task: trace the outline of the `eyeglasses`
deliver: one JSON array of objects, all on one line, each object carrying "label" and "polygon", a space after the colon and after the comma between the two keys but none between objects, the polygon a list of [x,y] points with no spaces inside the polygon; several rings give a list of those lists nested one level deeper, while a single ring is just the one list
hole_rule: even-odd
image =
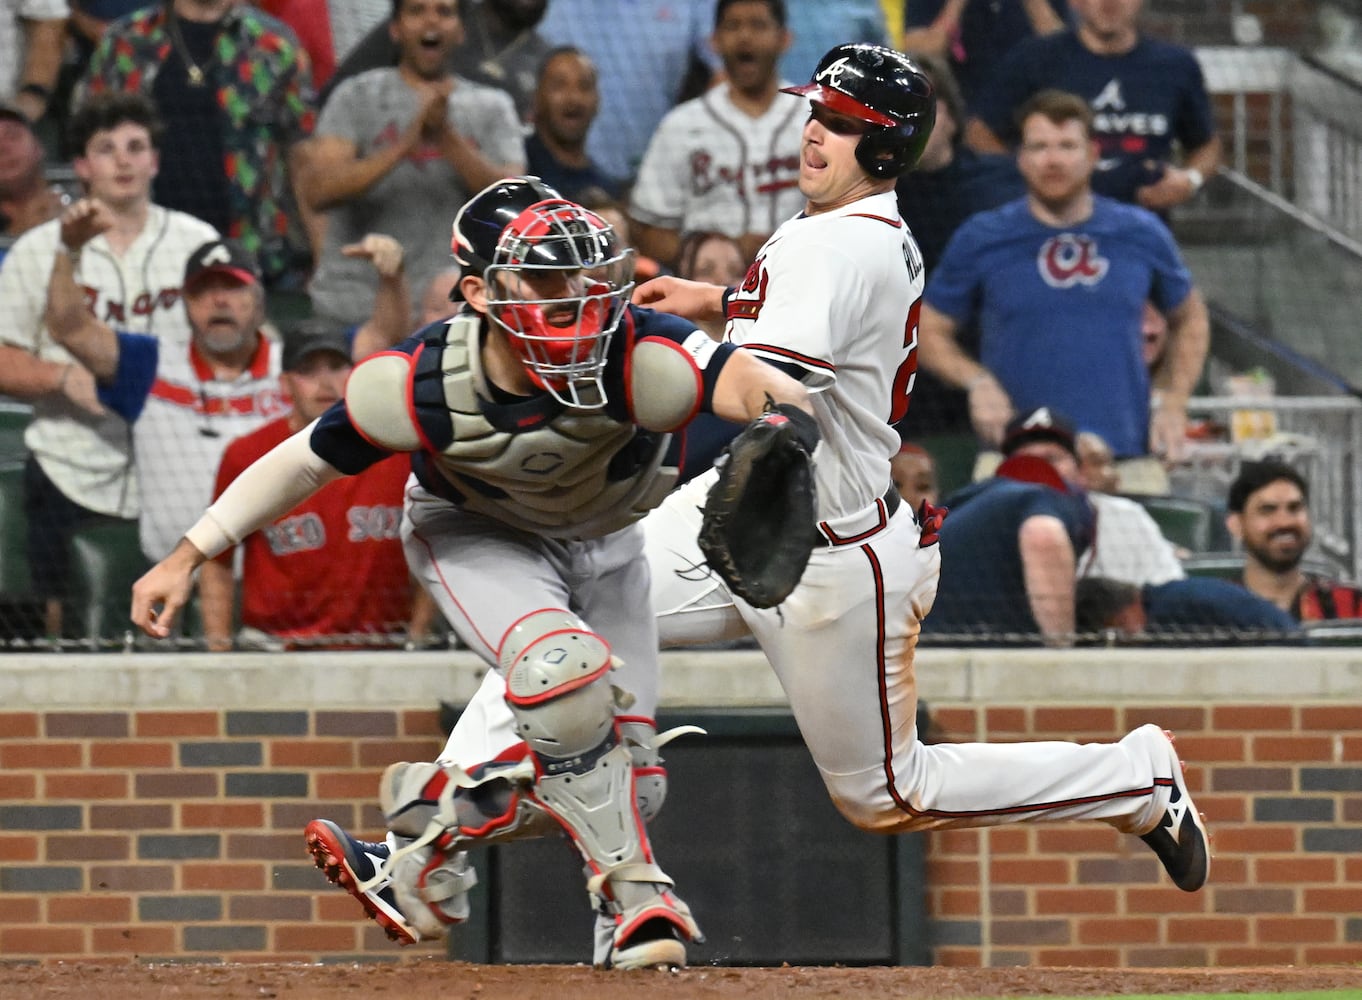
[{"label": "eyeglasses", "polygon": [[818,121],[824,128],[835,134],[845,136],[857,136],[864,135],[869,128],[869,124],[853,117],[836,113],[816,102],[811,105],[810,119]]}]

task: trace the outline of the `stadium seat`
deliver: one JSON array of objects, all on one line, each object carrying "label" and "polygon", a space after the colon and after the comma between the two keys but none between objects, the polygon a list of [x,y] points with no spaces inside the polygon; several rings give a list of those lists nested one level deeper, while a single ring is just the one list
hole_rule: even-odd
[{"label": "stadium seat", "polygon": [[1140,503],[1155,521],[1164,537],[1174,544],[1194,553],[1209,552],[1212,547],[1218,513],[1213,505],[1206,501],[1184,497],[1133,495],[1129,498]]},{"label": "stadium seat", "polygon": [[978,440],[972,432],[962,432],[914,436],[911,441],[926,450],[934,459],[936,464],[940,498],[944,499],[952,493],[970,484],[978,451]]},{"label": "stadium seat", "polygon": [[27,404],[0,397],[0,463],[9,463],[26,459],[28,451],[24,441],[24,432],[32,417],[32,408]]},{"label": "stadium seat", "polygon": [[132,627],[128,619],[131,586],[148,566],[141,552],[136,522],[102,524],[80,530],[72,538],[72,560],[74,613],[73,622],[83,630],[81,637],[94,644],[122,638]]},{"label": "stadium seat", "polygon": [[0,594],[6,598],[25,597],[31,592],[31,586],[26,551],[26,519],[23,507],[23,490],[24,468],[23,462],[0,462]]}]

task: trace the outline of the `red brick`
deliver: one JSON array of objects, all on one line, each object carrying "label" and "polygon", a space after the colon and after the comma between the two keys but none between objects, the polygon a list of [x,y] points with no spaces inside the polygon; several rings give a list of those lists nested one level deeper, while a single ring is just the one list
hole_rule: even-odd
[{"label": "red brick", "polygon": [[386,740],[382,741],[361,741],[358,746],[358,766],[383,769],[393,762],[402,760],[415,761],[433,760],[442,750],[444,744],[435,740],[415,740],[397,741]]},{"label": "red brick", "polygon": [[314,778],[315,796],[322,798],[332,798],[355,799],[366,801],[372,799],[382,772],[374,770],[352,770],[341,772],[324,772],[316,774]]},{"label": "red brick", "polygon": [[186,803],[179,806],[180,824],[187,829],[217,828],[226,829],[249,829],[253,831],[263,829],[265,822],[264,804],[258,802],[242,803]]},{"label": "red brick", "polygon": [[1299,709],[1300,721],[1300,728],[1307,730],[1325,730],[1331,733],[1362,730],[1362,705],[1345,705],[1304,706]]},{"label": "red brick", "polygon": [[934,957],[935,964],[946,967],[975,968],[982,968],[982,955],[979,949],[963,948],[939,948],[935,950]]},{"label": "red brick", "polygon": [[1168,947],[1153,948],[1133,947],[1127,950],[1127,964],[1132,967],[1153,968],[1202,968],[1208,965],[1209,959],[1207,948],[1178,948]]},{"label": "red brick", "polygon": [[44,781],[44,798],[48,801],[67,799],[84,802],[93,799],[127,799],[129,789],[129,776],[125,773],[104,773],[83,772],[79,773],[62,773],[46,775]]},{"label": "red brick", "polygon": [[1240,885],[1249,882],[1248,867],[1248,859],[1240,857],[1229,857],[1216,855],[1213,870],[1213,880],[1218,885]]},{"label": "red brick", "polygon": [[1243,823],[1249,818],[1247,814],[1248,802],[1243,796],[1211,795],[1202,793],[1197,795],[1195,803],[1207,822],[1212,823]]},{"label": "red brick", "polygon": [[179,870],[183,889],[198,891],[208,890],[241,891],[264,890],[269,886],[268,866],[260,863],[242,863],[215,862],[206,864],[185,863]]},{"label": "red brick", "polygon": [[1093,825],[1058,825],[1037,827],[1035,831],[1037,850],[1041,853],[1059,853],[1063,854],[1092,853],[1108,854],[1114,851],[1122,835],[1107,826]]},{"label": "red brick", "polygon": [[1212,830],[1215,852],[1220,853],[1244,853],[1252,855],[1275,852],[1294,852],[1299,850],[1298,833],[1294,827],[1259,826],[1222,826]]},{"label": "red brick", "polygon": [[1333,740],[1326,736],[1258,736],[1252,739],[1252,761],[1263,761],[1333,762]]},{"label": "red brick", "polygon": [[1321,888],[1309,887],[1304,889],[1304,911],[1312,913],[1344,913],[1355,915],[1362,909],[1362,889],[1354,886],[1347,888]]},{"label": "red brick", "polygon": [[[1170,892],[1166,883],[1153,887],[1130,886],[1124,890],[1125,904],[1125,912],[1133,914],[1202,913],[1208,905],[1208,895],[1204,893],[1194,893]],[[1218,867],[1212,866],[1213,879],[1218,879],[1219,875]]]},{"label": "red brick", "polygon": [[35,834],[26,834],[0,835],[0,861],[16,862],[21,861],[33,861],[39,858],[40,840]]},{"label": "red brick", "polygon": [[934,853],[945,855],[977,855],[980,845],[981,831],[974,829],[952,830],[930,831],[927,836],[929,849]]},{"label": "red brick", "polygon": [[303,767],[320,768],[353,767],[356,762],[355,742],[348,740],[297,740],[275,740],[268,744],[268,759],[270,767]]},{"label": "red brick", "polygon": [[313,898],[317,923],[333,922],[359,926],[355,918],[355,901],[344,892],[327,885],[319,874],[319,885],[317,894]]},{"label": "red brick", "polygon": [[1030,733],[1029,727],[1024,709],[1007,707],[990,707],[985,710],[987,732],[992,738],[1004,734],[1012,736]]},{"label": "red brick", "polygon": [[976,886],[980,878],[980,865],[977,861],[955,860],[945,860],[929,858],[927,863],[926,870],[928,884],[935,886]]},{"label": "red brick", "polygon": [[1035,951],[1036,965],[1044,967],[1093,968],[1110,968],[1122,965],[1119,949],[1085,948],[1042,948]]},{"label": "red brick", "polygon": [[39,718],[37,714],[32,712],[0,712],[0,740],[34,740],[39,734]]},{"label": "red brick", "polygon": [[164,737],[205,737],[216,736],[221,733],[221,715],[216,712],[203,712],[182,711],[178,712],[143,712],[134,714],[134,734],[141,738]]},{"label": "red brick", "polygon": [[120,864],[91,866],[89,873],[89,883],[92,889],[101,890],[140,892],[167,892],[173,890],[175,883],[175,869],[172,865]]},{"label": "red brick", "polygon": [[1261,916],[1256,921],[1256,938],[1260,943],[1279,943],[1317,944],[1321,942],[1337,940],[1339,935],[1340,921],[1334,918],[1301,916]]},{"label": "red brick", "polygon": [[1238,792],[1262,793],[1267,792],[1292,792],[1295,788],[1295,771],[1289,767],[1257,767],[1228,766],[1213,768],[1208,788],[1227,793]]},{"label": "red brick", "polygon": [[131,768],[156,767],[170,767],[175,765],[173,744],[168,742],[142,742],[126,741],[92,743],[90,759],[92,767]]},{"label": "red brick", "polygon": [[954,708],[933,706],[931,714],[936,725],[948,739],[956,741],[976,739],[977,710],[972,708]]},{"label": "red brick", "polygon": [[38,798],[37,791],[37,775],[32,773],[0,773],[0,801],[8,801],[31,800]]},{"label": "red brick", "polygon": [[1027,890],[1017,889],[1002,889],[994,888],[989,893],[989,909],[993,916],[997,917],[1014,916],[1027,916],[1030,912],[1030,907]]},{"label": "red brick", "polygon": [[273,928],[272,949],[290,949],[313,953],[346,952],[354,950],[359,925],[352,922],[347,924],[286,924]]},{"label": "red brick", "polygon": [[1074,880],[1072,867],[1067,860],[1055,859],[994,859],[989,862],[990,878],[997,884],[1027,886],[1071,884]]},{"label": "red brick", "polygon": [[1304,964],[1316,965],[1337,964],[1345,964],[1356,965],[1362,962],[1362,943],[1308,946],[1304,950]]},{"label": "red brick", "polygon": [[1343,859],[1344,865],[1344,870],[1343,881],[1349,883],[1362,883],[1362,857],[1349,857]]},{"label": "red brick", "polygon": [[1298,891],[1295,887],[1269,888],[1259,885],[1243,888],[1217,886],[1212,890],[1215,902],[1214,911],[1220,914],[1239,914],[1252,915],[1275,914],[1296,914],[1300,908]]},{"label": "red brick", "polygon": [[1214,762],[1227,762],[1240,763],[1246,759],[1246,738],[1239,736],[1218,735],[1191,735],[1179,736],[1176,742],[1176,748],[1179,756],[1189,767]]},{"label": "red brick", "polygon": [[1265,857],[1253,859],[1253,871],[1257,880],[1264,883],[1299,885],[1314,883],[1336,883],[1338,872],[1337,858],[1330,856],[1301,856],[1281,858]]},{"label": "red brick", "polygon": [[93,929],[93,950],[97,953],[119,953],[167,955],[178,951],[175,928],[167,926],[138,924],[124,927],[97,927]]},{"label": "red brick", "polygon": [[963,916],[977,916],[981,911],[981,903],[980,892],[975,889],[948,889],[937,892],[932,911],[938,917]]},{"label": "red brick", "polygon": [[1159,921],[1152,917],[1090,917],[1076,920],[1077,932],[1075,940],[1082,944],[1134,944],[1155,943],[1159,941]]},{"label": "red brick", "polygon": [[438,711],[432,710],[407,710],[399,713],[399,733],[406,736],[429,737],[440,734],[439,715]]},{"label": "red brick", "polygon": [[34,955],[79,954],[85,951],[85,937],[83,929],[74,927],[51,928],[39,927],[9,927],[0,929],[0,953],[7,955]]},{"label": "red brick", "polygon": [[1290,947],[1268,948],[1259,945],[1246,948],[1229,947],[1215,949],[1216,965],[1222,967],[1264,967],[1274,965],[1289,965],[1300,964],[1300,957],[1295,949]]},{"label": "red brick", "polygon": [[227,836],[223,857],[236,860],[260,859],[267,860],[294,860],[298,858],[303,847],[302,840],[295,831],[284,833],[232,833]]},{"label": "red brick", "polygon": [[97,861],[128,861],[131,856],[131,836],[85,834],[63,835],[53,833],[46,836],[46,860],[86,862]]},{"label": "red brick", "polygon": [[40,742],[33,741],[0,746],[0,770],[23,770],[28,769],[45,771],[59,769],[84,767],[83,747],[79,742]]},{"label": "red brick", "polygon": [[100,894],[96,895],[86,895],[76,898],[59,896],[48,899],[47,918],[50,923],[70,923],[87,924],[126,923],[132,919],[132,897]]},{"label": "red brick", "polygon": [[1362,824],[1362,797],[1353,797],[1349,798],[1345,798],[1342,803],[1342,820],[1347,823]]},{"label": "red brick", "polygon": [[1035,893],[1035,912],[1040,915],[1091,914],[1095,913],[1110,914],[1118,912],[1116,889],[1088,887],[1067,888],[1038,888]]},{"label": "red brick", "polygon": [[1033,710],[1033,730],[1035,734],[1055,734],[1063,736],[1086,735],[1100,735],[1105,741],[1118,731],[1116,709],[1100,706],[1048,707],[1041,706]]},{"label": "red brick", "polygon": [[1290,730],[1296,727],[1293,708],[1287,705],[1222,705],[1213,707],[1211,711],[1212,729],[1219,731],[1243,731],[1254,734],[1266,730]]},{"label": "red brick", "polygon": [[1149,706],[1127,705],[1124,709],[1120,730],[1129,731],[1151,722],[1178,735],[1180,745],[1184,734],[1203,731],[1206,727],[1206,714],[1204,708],[1191,706]]},{"label": "red brick", "polygon": [[1250,939],[1250,921],[1244,917],[1173,917],[1168,919],[1166,926],[1166,939],[1169,944],[1247,944]]},{"label": "red brick", "polygon": [[1033,854],[1032,839],[1036,828],[1027,824],[1002,827],[986,827],[985,840],[989,852],[995,855]]},{"label": "red brick", "polygon": [[6,894],[4,898],[4,920],[6,924],[16,925],[23,924],[38,924],[41,919],[41,898],[36,896],[22,896]]},{"label": "red brick", "polygon": [[1362,761],[1362,737],[1345,736],[1341,741],[1341,747],[1340,762]]}]

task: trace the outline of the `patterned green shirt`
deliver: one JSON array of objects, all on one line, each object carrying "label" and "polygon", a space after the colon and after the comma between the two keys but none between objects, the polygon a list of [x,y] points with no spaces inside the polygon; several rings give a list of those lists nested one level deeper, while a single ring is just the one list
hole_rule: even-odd
[{"label": "patterned green shirt", "polygon": [[[220,115],[224,158],[223,166],[231,201],[228,235],[239,240],[258,257],[267,276],[278,277],[299,253],[307,254],[287,180],[286,159],[289,146],[311,134],[316,118],[308,57],[289,27],[243,2],[233,6],[223,18],[211,66],[206,67],[208,82],[214,87]],[[93,53],[85,80],[88,93],[123,90],[151,95],[157,71],[171,57],[173,44],[167,28],[169,0],[137,11],[112,24]]]}]

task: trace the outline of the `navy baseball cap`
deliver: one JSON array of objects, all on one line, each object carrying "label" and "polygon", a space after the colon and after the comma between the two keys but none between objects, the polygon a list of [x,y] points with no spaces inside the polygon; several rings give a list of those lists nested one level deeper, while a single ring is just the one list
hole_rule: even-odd
[{"label": "navy baseball cap", "polygon": [[1076,457],[1076,434],[1073,425],[1061,414],[1049,407],[1041,406],[1017,415],[1007,424],[1001,446],[1004,455],[1010,455],[1018,448],[1025,444],[1038,441],[1049,441],[1059,444]]},{"label": "navy baseball cap", "polygon": [[339,325],[316,317],[301,321],[289,328],[283,339],[282,364],[283,371],[299,371],[308,359],[320,353],[330,353],[338,355],[348,364],[351,360],[351,345],[346,329]]},{"label": "navy baseball cap", "polygon": [[194,283],[209,273],[221,273],[233,276],[243,284],[261,284],[261,274],[254,256],[234,240],[215,239],[203,244],[191,254],[186,264],[182,288],[189,290]]}]

